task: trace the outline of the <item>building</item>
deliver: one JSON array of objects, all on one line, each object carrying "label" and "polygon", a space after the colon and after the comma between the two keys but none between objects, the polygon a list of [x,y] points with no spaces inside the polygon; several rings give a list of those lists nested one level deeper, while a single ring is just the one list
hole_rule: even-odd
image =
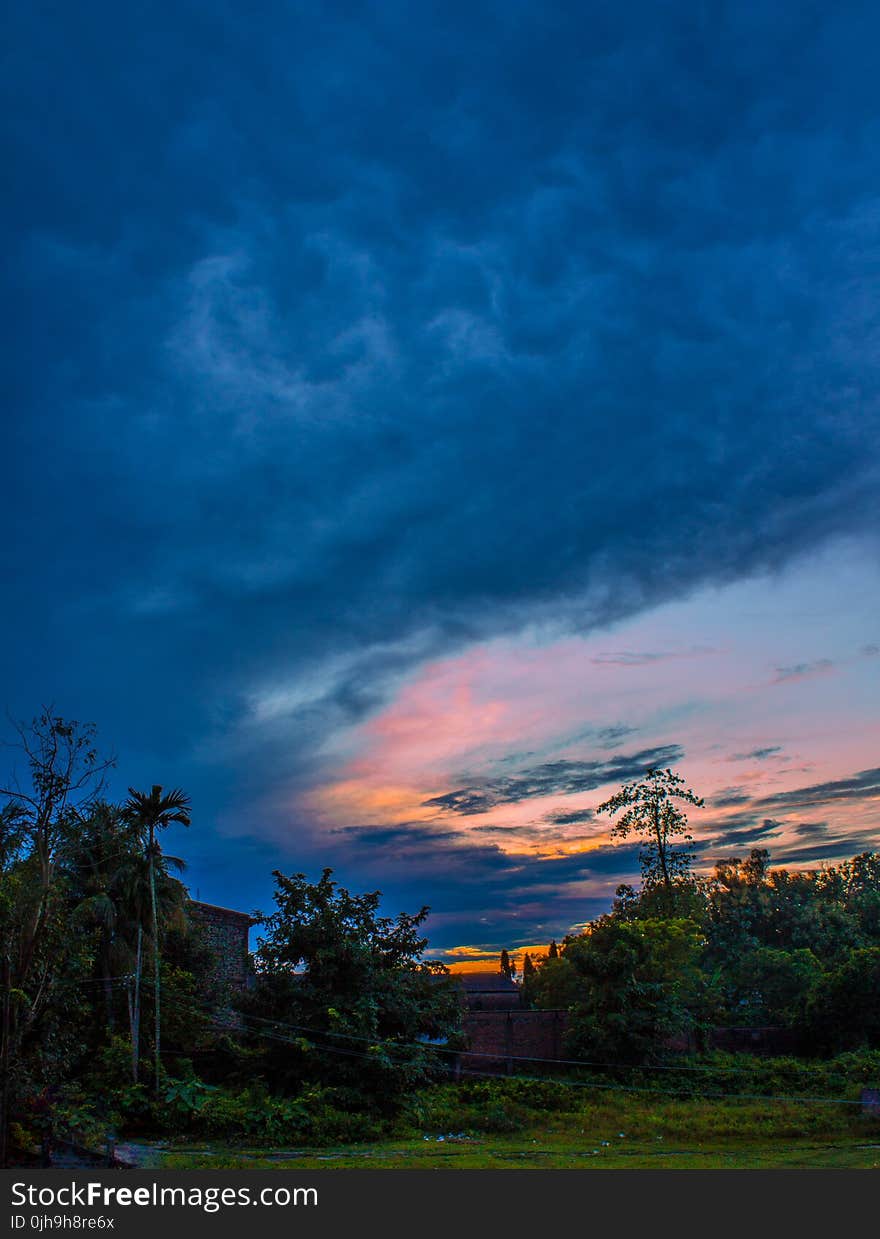
[{"label": "building", "polygon": [[187,904],[187,916],[191,924],[199,929],[205,945],[215,958],[215,970],[208,983],[218,983],[229,990],[242,990],[248,987],[252,974],[249,949],[249,930],[257,921],[246,913],[197,901],[189,900]]},{"label": "building", "polygon": [[462,991],[463,1004],[468,1011],[507,1011],[520,1008],[522,1004],[520,987],[507,976],[498,972],[471,972],[459,974],[458,978]]}]

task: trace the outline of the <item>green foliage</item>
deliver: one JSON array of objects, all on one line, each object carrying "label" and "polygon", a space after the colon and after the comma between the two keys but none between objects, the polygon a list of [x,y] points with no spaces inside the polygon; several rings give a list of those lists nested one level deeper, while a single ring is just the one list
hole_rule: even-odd
[{"label": "green foliage", "polygon": [[821,1049],[832,1052],[865,1046],[871,1049],[880,1049],[880,946],[854,950],[845,961],[828,972],[817,985],[807,1004],[805,1024],[811,1042]]},{"label": "green foliage", "polygon": [[687,1032],[692,1022],[687,1002],[695,982],[695,964],[701,941],[698,927],[688,920],[655,920],[621,921],[609,916],[593,924],[590,932],[566,943],[563,958],[577,974],[579,985],[567,1040],[569,1054],[587,1059],[631,1063],[661,1058],[668,1052],[670,1040]]},{"label": "green foliage", "polygon": [[[395,1115],[416,1128],[509,1135],[531,1129],[536,1117],[600,1112],[573,1084],[599,1091],[624,1084],[647,1090],[668,1107],[685,1100],[707,1132],[737,1132],[734,1111],[711,1111],[705,1094],[738,1097],[854,1097],[880,1075],[880,855],[866,852],[840,865],[797,874],[771,868],[766,850],[722,861],[708,880],[691,875],[685,819],[675,801],[701,803],[672,771],[651,771],[601,807],[621,815],[612,833],[643,838],[643,888],[620,887],[612,910],[539,960],[523,958],[523,992],[528,1005],[571,1010],[568,1055],[612,1067],[580,1070],[568,1084],[536,1079],[471,1080],[425,1088],[446,1076],[447,1051],[461,1042],[458,992],[441,967],[423,962],[425,910],[392,918],[379,914],[380,892],[352,896],[325,871],[317,883],[276,873],[275,912],[264,921],[256,988],[240,998],[240,1020],[218,1033],[215,1015],[229,996],[206,983],[211,955],[183,914],[187,892],[171,871],[183,864],[161,852],[155,833],[171,821],[190,821],[184,793],[134,793],[125,811],[102,800],[94,731],[45,712],[20,737],[31,779],[24,788],[0,789],[0,993],[7,1012],[2,1053],[11,1062],[8,1119],[18,1145],[32,1149],[43,1133],[74,1133],[100,1145],[108,1128],[287,1145],[373,1140],[387,1133]],[[670,1054],[717,1024],[776,1026],[797,1035],[804,1058],[712,1054],[670,1062]],[[819,1117],[763,1119],[765,1131],[821,1129]],[[137,1062],[151,1053],[158,1089],[136,1080]],[[151,958],[154,977],[143,985],[142,964]],[[652,1072],[678,1063],[698,1070]],[[513,963],[505,950],[500,968],[512,975]]]},{"label": "green foliage", "polygon": [[553,1106],[531,1106],[527,1084],[510,1081],[492,1080],[464,1081],[455,1085],[443,1085],[421,1091],[412,1098],[403,1111],[404,1128],[417,1132],[446,1133],[459,1133],[470,1136],[478,1133],[507,1134],[522,1131],[528,1124],[531,1109],[549,1110]]},{"label": "green foliage", "polygon": [[121,1036],[114,1036],[108,1043],[100,1047],[83,1069],[80,1077],[82,1090],[86,1096],[105,1099],[109,1104],[109,1115],[115,1126],[136,1127],[149,1126],[153,1118],[152,1102],[147,1089],[143,1083],[133,1084],[131,1077],[131,1049],[129,1041]]},{"label": "green foliage", "polygon": [[166,1107],[173,1113],[190,1118],[200,1113],[206,1104],[215,1087],[207,1084],[191,1074],[182,1080],[166,1076],[162,1099]]},{"label": "green foliage", "polygon": [[[719,862],[711,879],[694,878],[665,857],[668,882],[653,868],[640,890],[620,886],[611,912],[590,924],[585,934],[566,939],[560,959],[543,959],[525,980],[524,992],[531,1007],[566,1007],[572,1012],[567,1051],[571,1056],[631,1064],[656,1062],[673,1051],[703,1045],[712,1026],[767,1027],[788,1032],[790,1044],[804,1054],[829,1053],[879,1044],[880,1022],[877,1005],[880,989],[873,951],[880,950],[880,855],[866,852],[836,867],[797,872],[771,868],[768,851],[754,848],[747,859],[731,858]],[[680,789],[682,781],[668,771],[652,784],[628,785],[604,807],[628,810],[627,831],[649,822],[652,803],[663,824],[665,793]]]},{"label": "green foliage", "polygon": [[317,883],[309,883],[302,873],[288,877],[276,871],[276,912],[266,919],[257,954],[257,987],[240,1001],[252,1039],[265,1044],[260,1073],[274,1090],[297,1093],[306,1085],[352,1086],[382,1111],[393,1110],[401,1093],[427,1080],[438,1067],[437,1054],[428,1039],[442,1040],[456,1031],[461,1016],[457,992],[441,966],[423,962],[420,957],[428,942],[418,931],[429,910],[390,918],[379,915],[379,892],[353,895],[333,881],[328,868]]},{"label": "green foliage", "polygon": [[529,997],[533,1006],[542,1009],[568,1009],[577,1001],[581,988],[580,978],[571,960],[564,956],[549,959],[536,972],[529,985]]},{"label": "green foliage", "polygon": [[811,950],[803,949],[788,951],[767,947],[759,947],[729,960],[727,971],[729,979],[725,1000],[726,1009],[731,1023],[755,1026],[767,1025],[793,1027],[801,1020],[805,1005],[822,975],[821,964]]},{"label": "green foliage", "polygon": [[383,1129],[381,1121],[362,1107],[351,1107],[349,1098],[340,1092],[315,1086],[306,1089],[296,1098],[283,1098],[271,1095],[258,1085],[237,1093],[219,1089],[207,1095],[192,1118],[188,1129],[195,1135],[241,1141],[248,1140],[274,1145],[302,1142],[318,1145],[342,1141],[366,1140],[379,1137]]}]

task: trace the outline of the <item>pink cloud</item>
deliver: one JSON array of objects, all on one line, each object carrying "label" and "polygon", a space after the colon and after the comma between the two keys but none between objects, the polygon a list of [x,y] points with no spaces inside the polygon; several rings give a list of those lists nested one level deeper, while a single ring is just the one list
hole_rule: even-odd
[{"label": "pink cloud", "polygon": [[[866,684],[865,659],[817,656],[817,643],[829,641],[827,627],[806,617],[798,630],[785,630],[778,623],[780,600],[755,585],[744,584],[656,610],[609,633],[541,641],[532,636],[497,640],[424,665],[385,708],[346,736],[349,758],[335,779],[314,790],[310,806],[327,822],[428,821],[439,815],[424,801],[557,760],[590,760],[675,743],[685,750],[680,766],[689,783],[709,801],[720,792],[750,800],[800,786],[808,769],[811,781],[834,779],[876,763],[880,737],[875,690]],[[593,808],[610,788],[587,794],[537,797],[498,805],[464,819],[448,812],[443,819],[515,853],[583,850],[607,841],[610,824],[605,818],[554,824],[552,814]],[[871,809],[851,804],[846,808],[855,827],[871,822]],[[711,814],[713,824],[742,811],[743,799]],[[767,679],[767,662],[778,667],[786,689]],[[699,831],[700,812],[691,818]]]}]

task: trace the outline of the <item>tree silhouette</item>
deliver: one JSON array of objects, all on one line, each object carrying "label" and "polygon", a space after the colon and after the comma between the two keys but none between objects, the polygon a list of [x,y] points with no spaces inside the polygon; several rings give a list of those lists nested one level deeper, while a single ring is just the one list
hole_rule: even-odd
[{"label": "tree silhouette", "polygon": [[606,812],[612,815],[624,810],[611,831],[611,838],[626,838],[633,834],[641,838],[642,846],[639,858],[645,887],[662,884],[668,898],[672,901],[674,880],[688,877],[693,854],[688,845],[693,839],[688,832],[686,814],[673,802],[677,800],[701,807],[705,802],[686,786],[683,778],[669,769],[648,768],[644,780],[626,784],[616,793],[596,808],[598,813]]}]

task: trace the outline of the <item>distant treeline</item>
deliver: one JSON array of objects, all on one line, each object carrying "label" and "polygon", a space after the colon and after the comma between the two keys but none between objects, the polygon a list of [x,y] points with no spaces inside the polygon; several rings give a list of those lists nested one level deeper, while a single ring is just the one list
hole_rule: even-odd
[{"label": "distant treeline", "polygon": [[612,909],[543,957],[523,959],[523,992],[529,1006],[570,1009],[569,1051],[574,1057],[607,1058],[635,1064],[663,1059],[676,1044],[704,1048],[708,1030],[720,1026],[784,1029],[796,1051],[806,1055],[827,1055],[861,1047],[880,1048],[880,855],[868,851],[840,864],[808,872],[772,868],[767,849],[752,849],[748,857],[720,860],[708,879],[683,871],[669,884],[647,881],[640,890],[620,886]]}]

